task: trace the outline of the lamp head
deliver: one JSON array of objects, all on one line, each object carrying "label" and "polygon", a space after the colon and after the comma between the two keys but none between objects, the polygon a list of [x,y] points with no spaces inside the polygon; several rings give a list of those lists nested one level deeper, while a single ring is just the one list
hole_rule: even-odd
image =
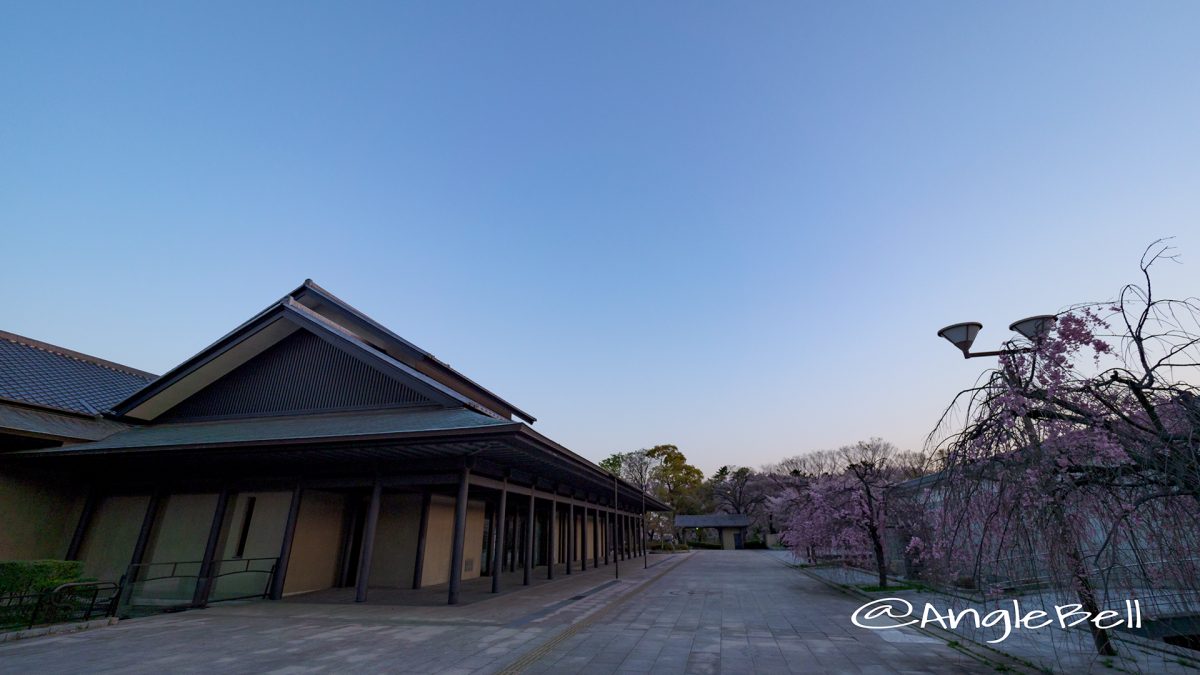
[{"label": "lamp head", "polygon": [[939,330],[937,334],[950,342],[964,353],[964,355],[968,353],[979,331],[982,327],[982,324],[977,322],[965,322],[951,325]]},{"label": "lamp head", "polygon": [[1041,342],[1049,333],[1053,327],[1057,319],[1056,315],[1038,315],[1016,321],[1009,326],[1010,330],[1017,332],[1036,344]]}]

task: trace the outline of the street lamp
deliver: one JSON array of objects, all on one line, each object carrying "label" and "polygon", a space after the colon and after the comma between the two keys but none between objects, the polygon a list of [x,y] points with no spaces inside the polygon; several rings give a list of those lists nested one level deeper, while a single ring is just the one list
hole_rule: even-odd
[{"label": "street lamp", "polygon": [[[983,324],[977,322],[963,322],[948,326],[938,331],[937,335],[946,339],[963,353],[964,358],[996,356],[1031,352],[1033,348],[1012,348],[993,351],[971,352],[970,349]],[[1016,321],[1009,326],[1010,330],[1017,332],[1036,344],[1045,338],[1056,321],[1056,315],[1038,315]]]},{"label": "street lamp", "polygon": [[1053,326],[1057,318],[1055,315],[1037,315],[1020,320],[1010,324],[1009,329],[1019,333],[1036,344],[1041,342],[1049,333]]}]

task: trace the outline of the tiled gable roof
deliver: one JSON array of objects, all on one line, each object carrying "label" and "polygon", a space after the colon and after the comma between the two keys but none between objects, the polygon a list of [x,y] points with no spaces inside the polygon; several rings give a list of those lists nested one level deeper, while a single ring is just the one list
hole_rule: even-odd
[{"label": "tiled gable roof", "polygon": [[90,415],[94,415],[106,410],[155,379],[155,375],[14,334],[0,331],[0,398],[40,406]]},{"label": "tiled gable roof", "polygon": [[750,525],[751,519],[749,515],[737,514],[714,513],[699,515],[676,515],[675,522],[675,527],[708,527],[712,528],[725,527],[746,527]]}]

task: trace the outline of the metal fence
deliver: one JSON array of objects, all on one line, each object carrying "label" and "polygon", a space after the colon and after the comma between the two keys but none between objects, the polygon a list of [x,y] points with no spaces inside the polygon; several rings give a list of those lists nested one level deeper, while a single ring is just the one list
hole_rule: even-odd
[{"label": "metal fence", "polygon": [[79,622],[115,616],[121,592],[119,585],[111,582],[72,582],[44,591],[0,596],[0,630],[26,629],[49,624]]},{"label": "metal fence", "polygon": [[151,562],[131,566],[123,579],[119,613],[124,617],[184,609],[215,602],[267,597],[278,559],[271,558],[236,558],[212,562],[209,576],[202,578],[199,573],[204,565],[200,561]]}]

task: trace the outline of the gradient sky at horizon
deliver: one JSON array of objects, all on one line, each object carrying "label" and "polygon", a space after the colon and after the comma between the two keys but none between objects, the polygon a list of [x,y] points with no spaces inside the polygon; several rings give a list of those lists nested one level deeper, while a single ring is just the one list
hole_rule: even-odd
[{"label": "gradient sky at horizon", "polygon": [[980,349],[999,345],[1011,320],[1109,296],[1136,276],[1140,251],[1157,237],[1175,236],[1184,263],[1160,269],[1164,293],[1196,296],[1200,263],[1200,5],[1193,3],[437,3],[0,3],[0,217],[4,329],[155,372],[164,372],[309,277],[539,418],[537,429],[589,458],[671,442],[708,473],[724,463],[752,466],[877,435],[917,449],[950,399],[988,364],[962,359],[934,333],[955,320],[981,320]]}]

